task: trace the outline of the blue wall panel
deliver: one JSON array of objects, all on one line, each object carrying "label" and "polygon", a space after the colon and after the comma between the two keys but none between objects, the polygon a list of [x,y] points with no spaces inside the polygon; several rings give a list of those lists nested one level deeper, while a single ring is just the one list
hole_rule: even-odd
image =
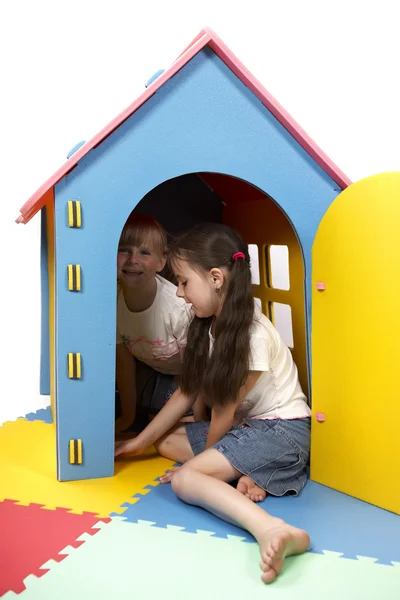
[{"label": "blue wall panel", "polygon": [[[309,156],[278,122],[211,50],[205,49],[158,91],[133,115],[99,146],[86,155],[75,169],[56,186],[56,218],[57,240],[56,258],[57,312],[57,376],[59,477],[65,479],[107,476],[113,473],[116,276],[116,254],[119,236],[126,218],[143,196],[165,180],[188,173],[219,172],[243,179],[267,193],[279,204],[294,226],[303,247],[308,293],[310,299],[311,248],[318,224],[326,210],[338,193],[337,185]],[[67,291],[66,267],[68,263],[76,263],[82,266],[83,290],[79,293]],[[71,198],[82,202],[83,229],[67,228],[67,201]],[[67,376],[67,352],[82,352],[83,380],[70,381]],[[84,466],[68,465],[68,440],[77,438],[83,439]]]},{"label": "blue wall panel", "polygon": [[48,265],[47,235],[46,230],[46,208],[41,209],[41,235],[40,258],[41,286],[41,340],[40,363],[40,394],[45,395],[50,395],[50,361],[49,338],[49,288]]}]

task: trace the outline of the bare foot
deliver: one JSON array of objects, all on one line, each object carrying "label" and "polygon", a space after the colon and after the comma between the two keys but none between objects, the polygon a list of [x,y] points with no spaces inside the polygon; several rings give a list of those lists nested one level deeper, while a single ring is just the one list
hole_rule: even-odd
[{"label": "bare foot", "polygon": [[239,480],[237,484],[237,490],[251,500],[255,502],[260,502],[264,500],[267,494],[264,490],[255,484],[252,479],[247,476],[243,475]]},{"label": "bare foot", "polygon": [[309,547],[310,541],[309,535],[304,531],[291,526],[277,519],[277,526],[267,530],[263,536],[258,540],[260,549],[261,559],[260,566],[263,572],[261,579],[266,583],[272,582],[281,571],[285,557],[306,552]]}]

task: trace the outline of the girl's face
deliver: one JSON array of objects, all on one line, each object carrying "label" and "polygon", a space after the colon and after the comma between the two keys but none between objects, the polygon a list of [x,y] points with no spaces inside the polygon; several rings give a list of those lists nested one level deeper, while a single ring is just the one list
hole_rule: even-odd
[{"label": "girl's face", "polygon": [[223,303],[223,298],[222,289],[225,279],[225,274],[219,269],[213,269],[209,272],[200,273],[196,270],[192,269],[187,261],[176,259],[173,264],[173,270],[178,282],[177,296],[185,299],[186,302],[192,304],[193,310],[197,317],[202,318],[206,318],[214,315],[218,316],[221,311]]},{"label": "girl's face", "polygon": [[117,263],[117,272],[119,281],[124,285],[128,287],[144,287],[153,281],[157,273],[165,267],[165,257],[161,256],[155,247],[149,242],[147,245],[142,247],[130,246],[120,246],[118,250]]}]

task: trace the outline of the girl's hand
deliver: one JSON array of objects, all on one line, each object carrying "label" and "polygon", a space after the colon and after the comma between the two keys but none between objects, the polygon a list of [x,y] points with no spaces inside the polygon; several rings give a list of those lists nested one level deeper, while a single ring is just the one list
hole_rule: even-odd
[{"label": "girl's hand", "polygon": [[175,468],[168,470],[164,475],[160,477],[160,481],[162,484],[166,483],[170,483],[173,477],[176,472],[180,467],[175,467]]},{"label": "girl's hand", "polygon": [[124,441],[119,441],[115,443],[115,457],[121,454],[128,453],[138,455],[142,453],[144,449],[140,442],[138,442],[138,438],[135,438]]}]

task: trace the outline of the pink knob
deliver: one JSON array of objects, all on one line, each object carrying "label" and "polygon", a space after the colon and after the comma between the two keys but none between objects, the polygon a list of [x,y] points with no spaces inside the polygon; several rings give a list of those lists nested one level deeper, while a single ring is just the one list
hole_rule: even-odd
[{"label": "pink knob", "polygon": [[323,282],[316,282],[316,289],[319,291],[324,291],[326,288],[326,284]]},{"label": "pink knob", "polygon": [[325,422],[325,414],[320,412],[317,412],[315,416],[317,421],[320,422]]}]

